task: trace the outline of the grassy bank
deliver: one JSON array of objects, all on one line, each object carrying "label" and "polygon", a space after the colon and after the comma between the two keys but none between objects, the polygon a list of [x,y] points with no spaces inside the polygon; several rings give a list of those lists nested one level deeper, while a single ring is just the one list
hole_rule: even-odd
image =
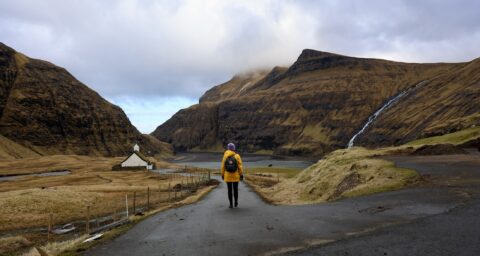
[{"label": "grassy bank", "polygon": [[[264,168],[257,173],[253,172],[247,177],[247,181],[265,200],[275,204],[304,204],[317,203],[346,198],[399,189],[417,181],[418,177],[417,171],[395,167],[392,162],[382,159],[381,156],[403,154],[410,154],[423,145],[428,145],[445,143],[456,145],[460,145],[480,137],[480,127],[472,127],[463,130],[448,134],[417,140],[401,146],[375,149],[368,149],[360,147],[349,149],[343,149],[332,152],[313,165],[301,171]],[[277,178],[276,172],[280,173]]]},{"label": "grassy bank", "polygon": [[356,148],[347,150],[338,150],[331,153],[315,164],[304,170],[296,173],[291,171],[278,178],[274,175],[249,175],[248,180],[251,186],[267,200],[275,204],[301,204],[316,203],[334,200],[341,198],[363,195],[397,189],[415,181],[417,177],[417,173],[412,170],[404,169],[395,167],[391,162],[381,159],[372,157],[385,154],[392,149],[373,150],[369,150],[362,148]]},{"label": "grassy bank", "polygon": [[447,143],[455,145],[459,145],[480,137],[480,126],[474,127],[459,131],[439,136],[430,137],[413,141],[406,144],[408,146],[415,146],[432,144],[436,144]]}]

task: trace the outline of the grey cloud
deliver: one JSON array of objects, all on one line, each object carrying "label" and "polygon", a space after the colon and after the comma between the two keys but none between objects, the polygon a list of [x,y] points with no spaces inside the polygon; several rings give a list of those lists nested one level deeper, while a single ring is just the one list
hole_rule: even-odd
[{"label": "grey cloud", "polygon": [[415,1],[411,0],[379,1],[150,1],[66,1],[58,0],[36,1],[11,1],[0,1],[0,40],[30,56],[49,60],[70,70],[76,77],[107,97],[128,96],[144,97],[177,96],[196,98],[212,86],[226,80],[235,73],[256,68],[291,64],[303,48],[312,48],[350,55],[391,58],[401,61],[466,61],[480,56],[480,2],[472,0],[451,1]]}]

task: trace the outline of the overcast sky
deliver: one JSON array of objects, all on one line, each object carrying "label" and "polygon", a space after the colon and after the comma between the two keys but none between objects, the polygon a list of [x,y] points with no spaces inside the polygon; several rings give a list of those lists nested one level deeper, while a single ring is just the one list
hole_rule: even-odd
[{"label": "overcast sky", "polygon": [[0,41],[31,57],[44,59],[66,68],[81,81],[98,92],[108,100],[122,107],[134,125],[142,132],[149,133],[179,110],[198,102],[198,98],[209,88],[227,80],[236,73],[258,68],[270,68],[277,65],[291,65],[304,48],[308,48],[362,57],[373,57],[412,62],[461,62],[480,57],[480,1],[453,0],[449,1],[426,0],[328,1],[260,1],[220,0],[216,1],[140,0],[136,1],[60,0],[0,0]]}]

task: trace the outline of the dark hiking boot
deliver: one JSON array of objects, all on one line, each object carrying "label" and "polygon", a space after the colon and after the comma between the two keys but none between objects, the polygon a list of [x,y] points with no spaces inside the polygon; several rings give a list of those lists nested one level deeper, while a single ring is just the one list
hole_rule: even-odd
[{"label": "dark hiking boot", "polygon": [[235,207],[238,207],[238,202],[235,202]]}]

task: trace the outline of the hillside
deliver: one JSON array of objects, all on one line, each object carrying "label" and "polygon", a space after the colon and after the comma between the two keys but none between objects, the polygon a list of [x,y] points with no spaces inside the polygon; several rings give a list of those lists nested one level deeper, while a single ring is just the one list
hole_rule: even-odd
[{"label": "hillside", "polygon": [[67,71],[62,68],[45,61],[30,58],[1,43],[0,44],[0,147],[0,157],[7,158],[17,158],[38,155],[67,154],[110,156],[120,156],[130,152],[132,146],[136,141],[141,145],[143,150],[151,155],[164,154],[170,152],[169,146],[148,135],[143,135],[132,125],[122,109],[108,102],[97,93],[80,82]]},{"label": "hillside", "polygon": [[390,108],[377,119],[374,124],[357,142],[363,145],[374,146],[383,145],[399,145],[420,138],[436,136],[454,132],[468,128],[472,126],[480,126],[480,58],[471,62],[458,65],[449,72],[442,73],[437,77],[431,79],[423,86]]},{"label": "hillside", "polygon": [[[410,106],[410,111],[397,115],[392,113],[397,106],[390,108],[388,114],[381,117],[388,119],[388,128],[377,126],[376,122],[359,138],[360,144],[367,144],[371,146],[395,144],[425,136],[434,127],[441,123],[463,118],[480,111],[479,102],[471,99],[479,97],[478,82],[478,61],[453,64],[443,63],[425,64],[396,62],[378,59],[358,58],[307,49],[303,51],[294,64],[288,68],[275,68],[268,72],[254,72],[236,76],[226,83],[213,87],[200,98],[200,103],[180,111],[169,120],[157,128],[152,134],[159,139],[170,143],[178,150],[217,150],[228,141],[235,141],[241,150],[250,152],[269,151],[276,154],[321,156],[336,149],[345,147],[352,136],[361,129],[370,116],[391,98],[399,93],[420,83],[425,84],[406,96],[411,102],[397,105]],[[378,132],[388,129],[387,133],[383,136]],[[435,110],[444,107],[444,112]],[[435,95],[440,97],[432,98],[428,95]],[[403,126],[408,128],[402,129],[395,129]],[[411,126],[420,123],[416,128]]]},{"label": "hillside", "polygon": [[0,159],[4,160],[9,159],[14,159],[28,157],[36,157],[40,156],[40,155],[32,150],[12,141],[4,136],[0,135]]}]

